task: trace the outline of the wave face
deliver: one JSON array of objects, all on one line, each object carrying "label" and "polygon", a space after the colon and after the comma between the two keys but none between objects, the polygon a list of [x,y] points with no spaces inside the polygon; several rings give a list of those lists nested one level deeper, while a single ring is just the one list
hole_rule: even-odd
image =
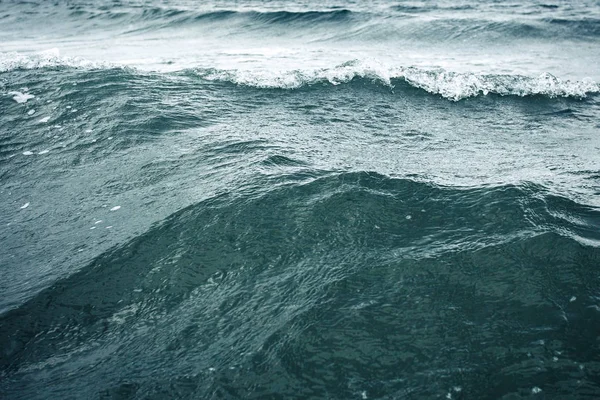
[{"label": "wave face", "polygon": [[600,226],[600,89],[597,3],[464,1],[392,2],[224,0],[208,5],[189,0],[11,1],[0,2],[0,348],[0,399],[112,398],[117,399],[388,399],[599,398],[598,365]]},{"label": "wave face", "polygon": [[[33,396],[38,385],[51,389],[51,396],[64,396],[76,389],[81,397],[106,396],[151,397],[160,395],[210,398],[213,393],[227,393],[234,397],[262,397],[276,386],[278,395],[295,398],[326,392],[336,393],[336,397],[411,393],[424,396],[465,391],[475,396],[515,392],[541,382],[538,364],[559,362],[556,369],[579,369],[590,358],[589,347],[599,323],[591,296],[600,286],[593,272],[600,258],[600,248],[581,245],[574,237],[587,231],[599,238],[589,225],[600,220],[600,213],[547,193],[542,187],[510,186],[459,190],[367,173],[297,175],[240,195],[224,195],[187,207],[136,238],[99,256],[77,273],[59,281],[1,319],[4,385],[13,386],[5,394]],[[290,164],[289,159],[272,157],[265,164]],[[562,340],[575,332],[579,340],[567,346]],[[498,350],[510,343],[511,353],[498,356]],[[339,363],[337,351],[347,354],[348,363]],[[497,379],[481,382],[481,377],[492,373]],[[159,365],[170,366],[154,377]],[[25,379],[38,374],[35,385]],[[80,376],[76,383],[66,377],[75,374]],[[577,222],[563,215],[566,209]]]}]

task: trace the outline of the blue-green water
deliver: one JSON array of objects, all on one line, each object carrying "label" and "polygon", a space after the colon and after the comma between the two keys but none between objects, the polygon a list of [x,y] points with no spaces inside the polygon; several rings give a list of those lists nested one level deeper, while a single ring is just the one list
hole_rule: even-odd
[{"label": "blue-green water", "polygon": [[600,3],[592,1],[540,3],[478,2],[224,1],[202,4],[180,0],[77,1],[45,2],[0,1],[0,397],[8,399],[521,399],[599,399],[600,393]]}]

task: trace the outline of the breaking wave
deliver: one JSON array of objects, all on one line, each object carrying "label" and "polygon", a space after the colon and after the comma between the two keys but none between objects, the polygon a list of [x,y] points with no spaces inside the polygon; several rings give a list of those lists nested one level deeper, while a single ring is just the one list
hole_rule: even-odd
[{"label": "breaking wave", "polygon": [[[564,97],[583,98],[600,92],[600,84],[591,79],[575,80],[565,80],[548,73],[543,73],[537,76],[467,73],[448,71],[441,68],[430,69],[410,66],[394,66],[358,60],[354,60],[329,68],[298,69],[294,70],[198,68],[177,72],[198,77],[208,82],[221,82],[262,89],[279,89],[290,90],[319,85],[339,85],[361,80],[366,84],[382,85],[397,90],[403,85],[417,88],[453,101],[490,94],[505,96],[545,96],[551,98]],[[0,53],[0,73],[9,71],[51,68],[65,68],[90,70],[122,68],[125,66],[106,62],[92,61],[77,57],[61,57],[57,48],[47,51],[33,54],[13,53]]]},{"label": "breaking wave", "polygon": [[27,70],[49,68],[64,68],[87,69],[102,69],[115,68],[119,66],[106,62],[86,60],[80,57],[75,57],[61,56],[58,49],[54,48],[46,51],[27,54],[14,52],[0,53],[0,73],[4,72],[8,72],[16,70]]},{"label": "breaking wave", "polygon": [[599,84],[589,79],[578,81],[563,80],[547,72],[535,77],[516,75],[501,75],[451,72],[441,69],[425,69],[413,67],[390,67],[357,61],[353,61],[332,68],[285,71],[265,71],[201,69],[196,70],[196,74],[205,80],[226,82],[258,88],[279,89],[293,89],[320,84],[340,85],[358,79],[364,79],[393,88],[405,83],[413,87],[456,101],[466,98],[489,94],[522,96],[533,96],[540,95],[552,98],[563,97],[585,98],[588,94],[595,94],[600,92]]}]

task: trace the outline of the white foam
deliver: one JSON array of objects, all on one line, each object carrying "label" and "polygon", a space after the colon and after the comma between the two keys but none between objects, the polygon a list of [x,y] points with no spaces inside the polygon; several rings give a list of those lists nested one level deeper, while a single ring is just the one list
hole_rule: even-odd
[{"label": "white foam", "polygon": [[26,156],[32,155],[35,154],[31,151],[26,151],[22,153],[22,154]]},{"label": "white foam", "polygon": [[196,73],[203,79],[210,81],[219,81],[260,88],[277,89],[297,89],[301,87],[322,83],[337,85],[349,82],[356,78],[365,78],[393,88],[396,81],[405,82],[413,86],[455,101],[474,96],[491,94],[524,96],[541,95],[551,97],[586,97],[587,94],[600,93],[600,85],[592,80],[586,79],[579,81],[562,80],[548,73],[533,77],[518,75],[491,75],[471,73],[456,73],[439,68],[433,69],[399,66],[393,66],[356,60],[330,68],[302,70],[241,70],[196,69]]},{"label": "white foam", "polygon": [[538,387],[534,387],[532,388],[532,392],[533,394],[537,394],[543,391],[542,390],[542,389]]},{"label": "white foam", "polygon": [[46,150],[43,150],[37,153],[40,155],[46,154],[49,153],[50,150],[48,149],[44,149]]},{"label": "white foam", "polygon": [[536,77],[530,77],[515,75],[484,75],[469,73],[453,73],[442,70],[428,71],[419,70],[414,68],[404,70],[404,79],[411,85],[455,101],[470,97],[481,95],[496,94],[504,96],[509,95],[523,96],[542,95],[552,98],[559,97],[576,97],[583,98],[588,94],[600,92],[600,85],[591,80],[576,81],[562,80],[548,73],[544,73]]},{"label": "white foam", "polygon": [[0,72],[6,72],[21,69],[25,70],[52,67],[59,67],[61,66],[73,68],[88,69],[111,68],[116,66],[105,62],[96,62],[76,57],[61,57],[58,49],[54,48],[46,51],[32,54],[26,54],[14,52],[0,53]]},{"label": "white foam", "polygon": [[112,211],[116,211],[120,209],[122,207],[120,206],[117,206],[113,207],[109,210]]},{"label": "white foam", "polygon": [[47,123],[50,119],[49,115],[48,117],[45,117],[39,120],[38,122],[41,123]]},{"label": "white foam", "polygon": [[97,222],[96,220],[94,224],[98,224],[104,222],[101,220],[97,220]]},{"label": "white foam", "polygon": [[576,301],[577,300],[576,296],[572,296],[569,301],[572,302]]},{"label": "white foam", "polygon": [[22,207],[21,205],[20,209],[25,209],[31,204],[29,202],[25,203]]},{"label": "white foam", "polygon": [[[18,92],[12,91],[14,92],[9,92],[8,94],[13,96],[13,100],[17,102],[18,103],[25,103],[30,99],[35,98],[35,96],[31,94],[27,93]],[[0,71],[1,73],[1,68]]]},{"label": "white foam", "polygon": [[30,109],[32,110],[29,110],[27,114],[31,116],[31,115],[35,114],[35,110],[34,109]]}]

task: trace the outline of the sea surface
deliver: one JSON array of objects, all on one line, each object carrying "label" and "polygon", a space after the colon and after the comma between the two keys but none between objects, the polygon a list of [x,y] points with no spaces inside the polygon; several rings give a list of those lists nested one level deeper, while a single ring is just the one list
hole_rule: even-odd
[{"label": "sea surface", "polygon": [[289,1],[89,0],[0,0],[0,399],[599,399],[600,391],[600,0],[473,1],[309,0]]}]

